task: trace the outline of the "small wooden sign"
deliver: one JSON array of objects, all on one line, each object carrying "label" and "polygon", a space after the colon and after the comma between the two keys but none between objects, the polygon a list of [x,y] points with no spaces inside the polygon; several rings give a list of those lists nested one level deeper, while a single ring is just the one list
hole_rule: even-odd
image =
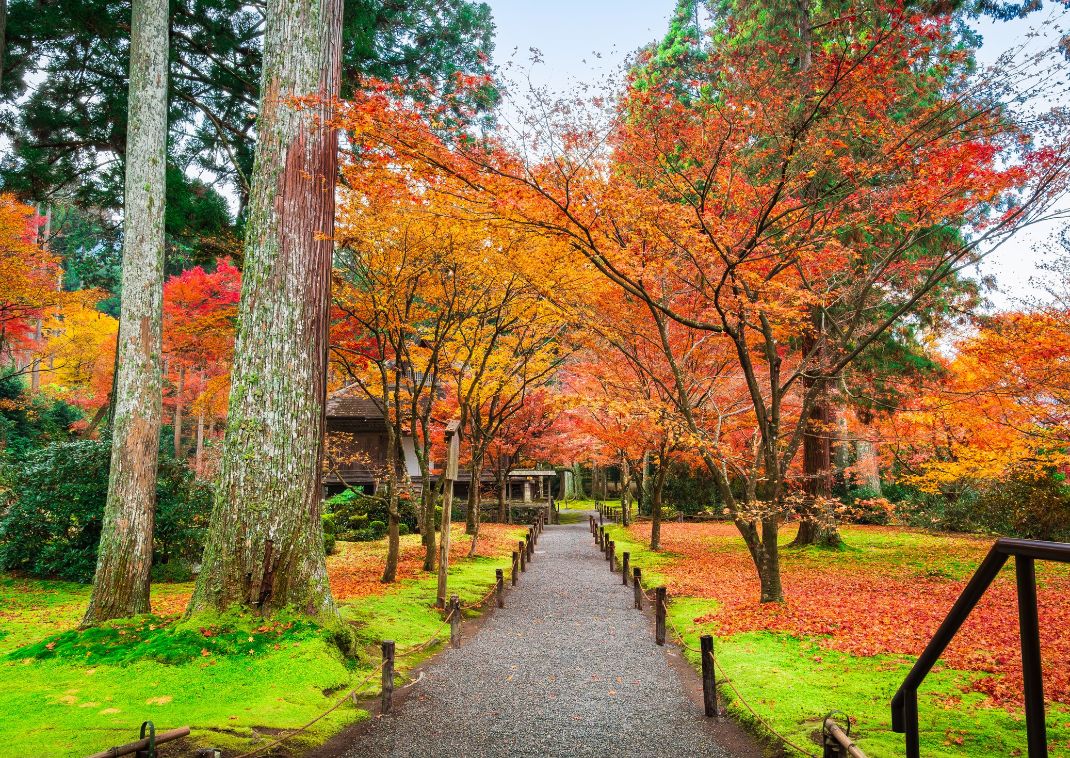
[{"label": "small wooden sign", "polygon": [[458,469],[460,438],[459,428],[461,423],[457,420],[453,420],[447,424],[445,432],[447,448],[447,454],[445,468],[445,479],[455,481],[458,474]]}]

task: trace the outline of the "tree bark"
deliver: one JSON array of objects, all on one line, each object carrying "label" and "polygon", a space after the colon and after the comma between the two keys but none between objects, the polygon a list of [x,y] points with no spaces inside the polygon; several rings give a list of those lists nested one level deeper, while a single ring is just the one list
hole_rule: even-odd
[{"label": "tree bark", "polygon": [[[838,546],[843,543],[831,514],[823,513],[823,502],[831,499],[834,475],[832,456],[832,440],[834,425],[834,412],[828,389],[828,380],[813,376],[808,372],[803,378],[804,396],[810,394],[815,396],[805,423],[802,441],[803,467],[803,489],[808,501],[801,518],[797,535],[792,543],[793,547],[812,545]],[[820,350],[817,337],[808,336],[801,341],[804,358],[812,358],[815,349]],[[815,323],[815,329],[819,328],[820,324]]]},{"label": "tree bark", "polygon": [[471,531],[472,539],[469,551],[469,557],[475,556],[481,521],[480,509],[481,503],[479,486],[482,472],[482,461],[480,457],[474,456],[470,467],[471,477],[468,499],[468,506],[469,514],[474,514],[473,527]]},{"label": "tree bark", "polygon": [[152,557],[157,464],[162,408],[161,349],[165,174],[167,133],[168,36],[169,13],[167,0],[134,0],[132,7],[129,99],[124,208],[124,236],[121,305],[109,484],[92,595],[82,625],[150,611],[149,586]]},{"label": "tree bark", "polygon": [[6,31],[7,9],[7,0],[0,0],[0,85],[3,81],[4,67],[3,67],[6,48]]},{"label": "tree bark", "polygon": [[655,551],[660,550],[661,517],[664,485],[668,467],[663,456],[659,460],[654,476],[651,511],[652,519],[650,548]]},{"label": "tree bark", "polygon": [[[290,606],[306,613],[336,618],[322,551],[321,493],[319,481],[322,461],[337,150],[337,133],[329,123],[331,100],[339,94],[342,0],[268,0],[266,7],[261,100],[257,126],[258,138],[247,221],[242,291],[226,431],[214,507],[200,575],[189,612],[241,605],[266,614]],[[289,97],[317,95],[321,101],[307,109],[295,109]]]},{"label": "tree bark", "polygon": [[388,485],[388,513],[387,536],[388,547],[384,570],[381,580],[382,583],[392,583],[396,581],[400,547],[400,532],[399,528],[400,518],[397,487],[395,482],[391,481]]},{"label": "tree bark", "polygon": [[879,461],[873,443],[865,439],[861,439],[856,442],[857,467],[861,484],[874,496],[878,497],[882,496]]},{"label": "tree bark", "polygon": [[195,466],[195,473],[199,478],[202,472],[203,462],[204,423],[204,417],[203,412],[198,415],[196,431]]},{"label": "tree bark", "polygon": [[[465,532],[469,535],[475,535],[478,529],[479,517],[478,511],[479,503],[478,481],[474,478],[470,482],[466,506],[466,525]],[[471,476],[475,477],[477,470],[481,471],[481,467],[473,453],[473,458],[469,468]]]},{"label": "tree bark", "polygon": [[178,374],[175,396],[174,431],[174,455],[176,459],[181,459],[182,455],[183,406],[183,397],[185,372],[183,363],[179,363]]},{"label": "tree bark", "polygon": [[497,493],[498,505],[498,519],[499,523],[506,523],[507,519],[506,477],[504,470],[500,466],[495,479]]},{"label": "tree bark", "polygon": [[622,517],[622,526],[627,527],[630,523],[630,512],[631,495],[630,488],[631,482],[630,467],[627,455],[622,453],[620,457],[621,463],[621,495]]},{"label": "tree bark", "polygon": [[437,563],[437,543],[436,539],[437,527],[435,515],[435,491],[430,482],[429,474],[425,474],[421,487],[421,509],[423,513],[423,530],[421,534],[422,543],[425,551],[423,569],[427,571],[435,571]]}]

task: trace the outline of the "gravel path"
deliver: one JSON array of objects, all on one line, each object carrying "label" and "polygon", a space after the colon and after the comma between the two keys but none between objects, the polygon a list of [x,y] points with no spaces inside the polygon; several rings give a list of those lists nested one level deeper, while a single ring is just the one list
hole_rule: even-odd
[{"label": "gravel path", "polygon": [[504,609],[497,610],[473,636],[463,635],[461,649],[448,649],[429,665],[406,699],[390,715],[378,718],[353,740],[345,755],[353,758],[377,756],[697,756],[716,758],[729,755],[715,740],[711,727],[688,696],[662,649],[656,647],[647,618],[632,608],[632,589],[613,576],[594,545],[586,523],[547,527],[539,540],[534,561],[506,596]]}]

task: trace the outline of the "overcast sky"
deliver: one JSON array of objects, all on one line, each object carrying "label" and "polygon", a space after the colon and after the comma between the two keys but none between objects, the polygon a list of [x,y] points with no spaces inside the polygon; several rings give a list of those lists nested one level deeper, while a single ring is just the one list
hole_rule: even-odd
[{"label": "overcast sky", "polygon": [[[618,68],[626,56],[641,46],[662,36],[675,3],[671,0],[489,0],[497,27],[495,59],[499,65],[514,64],[530,70],[533,81],[563,93],[577,82],[591,83]],[[996,307],[1011,307],[1031,294],[1030,278],[1038,275],[1038,266],[1052,255],[1046,243],[1065,221],[1021,232],[982,263],[982,273],[996,278],[1000,291],[989,295]],[[978,25],[985,42],[980,56],[983,63],[993,60],[1051,17],[1048,10],[1023,20],[1004,23],[985,22]],[[541,51],[541,62],[529,67],[529,47]],[[1050,37],[1059,33],[1050,27],[1043,35]]]}]

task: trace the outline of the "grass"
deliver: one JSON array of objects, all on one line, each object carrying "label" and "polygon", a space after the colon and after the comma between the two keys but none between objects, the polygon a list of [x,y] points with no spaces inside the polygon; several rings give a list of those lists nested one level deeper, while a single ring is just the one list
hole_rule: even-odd
[{"label": "grass", "polygon": [[[632,564],[643,568],[644,584],[690,587],[692,593],[705,582],[703,597],[670,591],[669,626],[685,647],[684,654],[696,669],[701,665],[697,649],[700,634],[714,634],[718,661],[722,667],[720,692],[731,713],[760,736],[769,738],[770,728],[811,753],[821,753],[815,740],[824,714],[837,709],[849,713],[854,725],[853,737],[870,758],[903,755],[903,736],[890,731],[890,700],[915,659],[910,655],[876,653],[864,655],[829,648],[827,635],[804,635],[758,630],[719,635],[727,610],[705,566],[694,559],[696,549],[718,564],[744,550],[739,538],[700,537],[686,552],[650,551],[639,527],[628,530],[607,524],[618,554],[628,550]],[[961,582],[971,575],[990,540],[903,530],[845,527],[846,548],[835,552],[813,548],[785,551],[785,567],[800,573],[836,566],[846,574],[901,575],[916,578],[923,592],[927,582]],[[1015,705],[996,705],[975,686],[983,673],[955,669],[942,663],[930,674],[920,692],[922,753],[928,757],[1025,755],[1024,712]],[[1070,709],[1058,703],[1048,703],[1049,753],[1054,756],[1070,756]],[[844,599],[861,610],[862,619],[873,599],[860,595]],[[724,681],[725,676],[761,717],[761,724]],[[1065,576],[1065,567],[1045,567],[1041,580]],[[874,624],[880,621],[879,609],[872,607]]]},{"label": "grass", "polygon": [[[261,744],[268,735],[300,726],[326,710],[348,689],[363,681],[380,663],[379,641],[394,638],[400,652],[425,641],[441,629],[441,615],[433,606],[437,583],[433,576],[423,575],[339,602],[342,618],[353,626],[357,648],[355,657],[343,655],[329,632],[296,619],[278,618],[270,621],[232,616],[179,624],[173,617],[146,616],[81,632],[74,631],[88,600],[89,587],[72,583],[0,577],[0,697],[0,739],[4,754],[46,756],[86,754],[135,739],[140,722],[150,718],[161,730],[189,724],[196,744],[237,751]],[[496,568],[509,568],[509,556],[498,556],[453,560],[449,588],[468,604],[479,599],[493,586]],[[314,745],[367,714],[349,702],[288,743],[300,748]],[[192,584],[154,585],[152,607],[176,614],[182,612]],[[408,671],[429,652],[399,658],[400,684]],[[347,545],[350,550],[381,550],[381,544]],[[409,548],[417,550],[418,536],[403,538]],[[375,676],[367,687],[369,695],[377,691]]]}]

